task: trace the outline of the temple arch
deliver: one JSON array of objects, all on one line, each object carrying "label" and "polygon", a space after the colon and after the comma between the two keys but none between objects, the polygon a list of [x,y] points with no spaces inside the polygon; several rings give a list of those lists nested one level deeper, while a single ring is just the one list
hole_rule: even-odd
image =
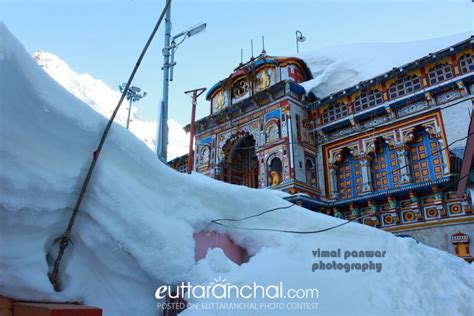
[{"label": "temple arch", "polygon": [[229,183],[247,186],[253,188],[258,188],[258,160],[255,149],[256,142],[254,136],[245,132],[240,132],[233,135],[226,143],[223,147],[224,159],[222,163],[223,175],[223,181]]},{"label": "temple arch", "polygon": [[305,164],[305,179],[307,184],[312,185],[316,185],[316,170],[315,165],[314,158],[306,157]]},{"label": "temple arch", "polygon": [[282,162],[281,158],[276,155],[271,155],[267,160],[267,185],[270,186],[274,186],[280,184],[282,181]]}]

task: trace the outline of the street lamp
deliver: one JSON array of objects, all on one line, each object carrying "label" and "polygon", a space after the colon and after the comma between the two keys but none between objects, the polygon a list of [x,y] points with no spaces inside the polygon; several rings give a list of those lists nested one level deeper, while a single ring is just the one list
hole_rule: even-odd
[{"label": "street lamp", "polygon": [[297,30],[296,33],[296,41],[297,53],[299,53],[299,42],[304,42],[306,39],[301,32],[302,31]]},{"label": "street lamp", "polygon": [[[142,98],[146,96],[147,95],[146,91],[141,94],[140,95],[141,90],[140,88],[135,86],[130,86],[126,93],[126,97],[129,102],[129,106],[127,119],[126,124],[126,129],[129,129],[130,116],[131,114],[132,103],[138,101]],[[123,83],[119,86],[120,92],[124,93],[123,92],[125,87],[127,83]]]},{"label": "street lamp", "polygon": [[[206,28],[206,23],[199,24],[191,28],[172,37],[171,36],[171,7],[169,7],[167,11],[165,19],[166,22],[165,27],[165,33],[163,53],[164,59],[162,70],[163,70],[163,96],[160,107],[160,114],[158,118],[157,137],[157,145],[156,152],[158,157],[162,162],[167,163],[168,127],[167,123],[168,119],[168,105],[169,83],[173,78],[173,67],[177,64],[174,60],[174,55],[179,45],[188,37],[194,36]],[[178,38],[182,38],[177,44],[176,41]]]},{"label": "street lamp", "polygon": [[[171,44],[169,48],[171,52],[171,57],[170,68],[169,81],[173,81],[173,71],[174,67],[176,64],[174,61],[174,55],[179,45],[184,42],[185,39],[189,37],[193,36],[205,30],[207,25],[206,23],[201,23],[197,25],[190,28],[186,31],[180,33],[172,37],[171,42]],[[177,43],[176,44],[176,39],[180,38],[183,37],[181,41]]]}]

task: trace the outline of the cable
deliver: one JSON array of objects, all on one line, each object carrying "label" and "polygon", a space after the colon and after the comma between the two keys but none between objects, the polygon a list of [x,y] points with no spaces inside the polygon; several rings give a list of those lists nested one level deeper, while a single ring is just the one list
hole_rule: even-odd
[{"label": "cable", "polygon": [[[334,229],[340,227],[349,223],[355,220],[356,219],[352,219],[350,220],[345,222],[338,225],[319,230],[311,231],[306,231],[284,230],[276,229],[264,228],[242,227],[233,226],[213,221],[211,222],[213,223],[224,227],[242,230],[262,231],[275,232],[285,233],[298,234],[313,234],[320,233]],[[368,216],[369,215],[365,215],[364,217]]]},{"label": "cable", "polygon": [[[424,158],[420,159],[416,161],[417,163],[425,160],[432,157],[432,156],[441,152],[447,149],[454,144],[460,141],[468,138],[469,136],[474,135],[474,132],[473,132],[471,133],[470,133],[466,136],[456,140],[444,147],[428,155]],[[409,167],[407,166],[403,167],[400,167],[393,170],[391,170],[391,172],[392,174],[398,171]]]},{"label": "cable", "polygon": [[59,287],[58,278],[60,266],[64,253],[71,240],[72,229],[74,224],[93,172],[104,144],[109,131],[130,86],[145,54],[153,39],[171,3],[171,0],[167,0],[166,4],[157,22],[144,47],[123,90],[121,97],[104,130],[97,149],[93,153],[92,159],[88,171],[83,183],[77,200],[75,205],[66,230],[57,240],[59,241],[59,248],[58,255],[54,263],[54,267],[52,271],[49,275],[50,282],[56,292],[60,291]]},{"label": "cable", "polygon": [[[247,227],[243,227],[227,225],[220,222],[221,221],[233,221],[233,222],[246,220],[247,219],[261,216],[261,215],[275,211],[281,209],[286,209],[291,207],[296,204],[291,205],[286,207],[281,207],[268,210],[259,213],[254,215],[249,216],[239,219],[219,219],[211,220],[207,227],[212,224],[234,229],[242,230],[257,231],[262,231],[275,232],[297,234],[315,234],[320,233],[334,229],[338,228],[356,220],[358,220],[374,215],[372,214],[366,214],[358,216],[347,221],[343,223],[320,230],[306,231],[291,230],[273,229],[269,228]],[[448,188],[456,184],[469,175],[469,173],[456,181],[445,186],[440,189],[443,190]],[[427,194],[420,197],[428,196],[430,194]]]},{"label": "cable", "polygon": [[225,221],[230,221],[234,222],[243,221],[252,218],[261,216],[267,213],[273,212],[278,210],[291,208],[292,207],[296,205],[293,203],[292,202],[289,206],[281,207],[279,207],[263,211],[259,213],[242,218],[238,219],[232,219],[226,218],[216,219],[210,222]]}]

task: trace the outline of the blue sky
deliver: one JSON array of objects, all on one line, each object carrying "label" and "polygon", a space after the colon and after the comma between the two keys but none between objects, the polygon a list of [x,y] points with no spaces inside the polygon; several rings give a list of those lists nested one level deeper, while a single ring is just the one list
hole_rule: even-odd
[{"label": "blue sky", "polygon": [[[174,0],[172,6],[173,35],[199,22],[206,22],[208,26],[205,32],[188,39],[180,47],[176,55],[175,80],[171,83],[169,117],[184,124],[189,122],[191,99],[182,92],[190,89],[202,87],[210,88],[216,82],[228,76],[240,61],[240,49],[244,48],[244,61],[250,58],[250,40],[254,39],[254,54],[261,52],[261,36],[265,35],[265,48],[269,55],[295,55],[295,30],[301,30],[308,40],[300,45],[301,51],[317,49],[322,47],[360,42],[399,42],[426,39],[464,32],[472,32],[473,9],[471,0],[293,0],[200,0]],[[79,73],[87,72],[114,88],[127,79],[143,46],[162,10],[165,0],[49,0],[0,0],[0,18],[31,54],[38,49],[56,54]],[[162,90],[162,66],[163,27],[159,32],[145,58],[134,83],[150,94],[137,104],[142,120],[155,121]],[[209,103],[201,96],[196,116],[201,117],[209,114]]]}]

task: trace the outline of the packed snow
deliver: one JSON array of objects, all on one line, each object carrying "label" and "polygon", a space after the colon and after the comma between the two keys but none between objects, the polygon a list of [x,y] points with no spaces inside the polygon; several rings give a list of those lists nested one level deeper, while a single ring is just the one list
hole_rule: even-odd
[{"label": "packed snow", "polygon": [[[54,79],[67,90],[80,99],[91,106],[95,110],[107,118],[110,118],[120,98],[121,94],[102,81],[94,78],[88,74],[78,74],[56,55],[39,50],[33,54],[34,60]],[[156,122],[152,122],[144,121],[139,119],[137,106],[132,105],[130,120],[130,131],[146,144],[151,150],[156,150]],[[169,160],[187,153],[189,144],[189,137],[185,132],[182,125],[171,119],[168,121],[169,133],[168,156]],[[128,114],[129,102],[125,99],[116,118],[116,122],[125,127]]]},{"label": "packed snow", "polygon": [[357,84],[362,81],[368,80],[389,71],[394,67],[400,67],[413,61],[451,46],[469,38],[472,33],[462,33],[439,38],[411,42],[397,43],[367,43],[335,46],[307,52],[302,52],[297,56],[304,60],[312,73],[313,79],[302,83],[307,92],[313,92],[315,96],[322,98],[341,90],[348,88]]},{"label": "packed snow", "polygon": [[[73,233],[73,244],[66,253],[60,276],[62,292],[55,292],[48,279],[48,267],[58,252],[54,240],[64,231],[85,172],[107,120],[54,81],[39,67],[2,23],[0,27],[0,68],[3,81],[1,86],[0,145],[0,294],[18,300],[41,301],[73,301],[103,308],[105,316],[157,315],[155,289],[163,284],[175,284],[186,281],[204,285],[222,278],[231,283],[242,285],[256,282],[261,285],[284,283],[285,288],[319,289],[318,310],[218,310],[188,309],[181,315],[299,315],[303,314],[342,315],[473,315],[473,267],[455,256],[367,226],[351,223],[320,234],[298,235],[250,230],[235,230],[208,224],[214,218],[239,218],[272,208],[289,205],[278,193],[222,183],[198,174],[181,174],[162,164],[144,144],[118,124],[113,125],[94,173]],[[233,224],[243,226],[301,230],[317,230],[340,224],[341,220],[295,206]],[[377,250],[386,252],[386,256],[376,260],[383,265],[381,271],[312,271],[312,264],[321,261],[311,253],[319,248],[325,250]],[[206,258],[195,264],[193,234],[205,229],[219,231],[227,234],[250,254],[249,262],[239,266],[227,259],[219,248],[209,251]],[[349,258],[346,263],[365,263],[368,259]],[[283,298],[277,303],[288,303],[289,299]],[[190,303],[209,301],[194,299]],[[264,302],[276,302],[268,297]],[[241,298],[233,302],[247,302]]]}]

